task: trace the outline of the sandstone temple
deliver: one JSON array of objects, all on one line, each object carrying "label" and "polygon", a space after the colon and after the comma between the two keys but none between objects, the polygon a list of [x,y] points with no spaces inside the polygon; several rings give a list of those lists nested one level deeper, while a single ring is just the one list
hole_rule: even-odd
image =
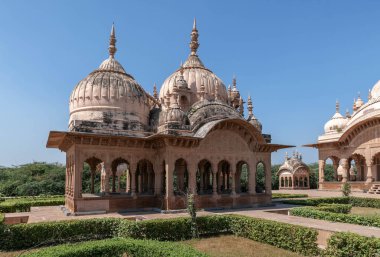
[{"label": "sandstone temple", "polygon": [[[358,99],[354,99],[352,114],[347,110],[344,116],[340,113],[339,101],[336,102],[336,109],[335,113],[329,121],[324,125],[324,134],[318,137],[318,142],[314,144],[305,145],[317,148],[319,153],[319,189],[339,189],[344,182],[350,183],[353,190],[369,190],[370,193],[380,193],[379,187],[380,183],[380,139],[378,131],[380,130],[380,121],[379,117],[380,111],[380,81],[378,81],[369,92],[367,102],[362,101],[359,93]],[[334,172],[333,176],[328,178],[325,176],[327,160],[332,164]]]},{"label": "sandstone temple", "polygon": [[[198,55],[198,30],[194,19],[190,45],[190,53],[186,61],[165,80],[158,93],[155,85],[151,95],[123,67],[115,58],[116,48],[115,28],[112,26],[109,44],[109,57],[97,68],[75,86],[69,99],[70,111],[68,131],[50,131],[47,147],[60,149],[66,153],[66,169],[65,206],[71,213],[83,213],[95,211],[113,211],[150,209],[169,210],[186,208],[186,194],[191,193],[195,195],[197,208],[227,208],[267,203],[271,201],[271,152],[288,146],[275,144],[271,144],[271,136],[262,132],[262,125],[253,113],[252,98],[247,98],[248,116],[244,116],[244,101],[238,89],[236,79],[227,88],[221,79],[205,66]],[[90,179],[91,188],[90,192],[82,193],[84,164],[89,166],[91,174]],[[256,181],[259,166],[264,171],[264,182],[260,186]],[[94,184],[98,177],[101,182],[100,190],[96,190]]]}]

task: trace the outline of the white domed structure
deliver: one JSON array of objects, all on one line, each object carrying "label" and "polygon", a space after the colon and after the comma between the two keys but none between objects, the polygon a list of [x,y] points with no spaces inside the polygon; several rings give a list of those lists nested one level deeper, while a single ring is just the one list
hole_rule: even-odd
[{"label": "white domed structure", "polygon": [[378,80],[376,84],[375,84],[370,92],[371,98],[372,98],[376,99],[380,97],[380,79],[379,82]]},{"label": "white domed structure", "polygon": [[88,132],[93,131],[112,130],[116,129],[121,130],[145,130],[148,124],[150,107],[149,102],[150,97],[131,75],[127,74],[121,65],[114,57],[116,50],[115,44],[116,42],[114,27],[112,25],[109,50],[110,57],[101,63],[98,69],[92,72],[84,79],[80,81],[74,89],[70,97],[70,115],[69,126],[70,130],[79,131],[84,130]]},{"label": "white domed structure", "polygon": [[348,119],[342,116],[339,111],[339,104],[337,101],[336,106],[336,112],[330,120],[325,124],[324,129],[325,133],[332,133],[341,132],[345,127],[348,121]]},{"label": "white domed structure", "polygon": [[212,71],[205,67],[197,54],[197,50],[199,46],[198,39],[198,31],[196,27],[196,22],[194,19],[193,29],[191,35],[191,41],[190,46],[191,52],[188,58],[182,66],[167,78],[162,85],[160,90],[159,97],[162,103],[163,102],[168,91],[171,95],[173,92],[173,88],[180,80],[182,84],[184,79],[187,83],[188,91],[179,91],[179,100],[181,108],[186,112],[191,105],[200,100],[199,94],[201,90],[201,86],[204,86],[205,94],[205,98],[209,100],[214,100],[216,88],[218,88],[219,95],[219,99],[227,103],[228,97],[226,87],[221,79],[215,75]]}]

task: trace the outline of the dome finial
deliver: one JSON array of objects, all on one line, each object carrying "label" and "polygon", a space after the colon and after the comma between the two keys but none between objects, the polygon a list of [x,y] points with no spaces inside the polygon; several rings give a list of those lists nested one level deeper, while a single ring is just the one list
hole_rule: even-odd
[{"label": "dome finial", "polygon": [[253,115],[253,106],[250,94],[248,97],[247,107],[248,111],[248,115],[252,117]]},{"label": "dome finial", "polygon": [[153,90],[153,97],[157,100],[158,100],[158,96],[156,83],[154,83]]},{"label": "dome finial", "polygon": [[371,88],[370,90],[369,88],[368,93],[368,100],[371,100],[372,98]]},{"label": "dome finial", "polygon": [[237,88],[236,83],[236,76],[234,73],[232,82],[233,86],[233,89],[236,89]]},{"label": "dome finial", "polygon": [[191,40],[190,44],[191,54],[192,56],[196,56],[197,54],[197,50],[199,46],[198,37],[199,36],[198,31],[196,27],[196,19],[194,18],[193,28],[191,34]]},{"label": "dome finial", "polygon": [[336,113],[339,113],[340,105],[339,106],[339,102],[340,101],[336,100]]},{"label": "dome finial", "polygon": [[116,45],[116,39],[114,23],[112,25],[110,37],[109,44],[109,53],[110,57],[114,58],[114,56],[117,50]]}]

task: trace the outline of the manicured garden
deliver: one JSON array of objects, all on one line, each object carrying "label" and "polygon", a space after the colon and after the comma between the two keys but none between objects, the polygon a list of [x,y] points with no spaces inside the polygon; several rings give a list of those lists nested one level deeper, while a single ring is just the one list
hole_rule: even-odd
[{"label": "manicured garden", "polygon": [[0,213],[24,212],[29,212],[32,206],[45,206],[64,205],[65,203],[64,196],[60,195],[56,195],[58,196],[40,196],[20,197],[4,198],[0,198]]}]

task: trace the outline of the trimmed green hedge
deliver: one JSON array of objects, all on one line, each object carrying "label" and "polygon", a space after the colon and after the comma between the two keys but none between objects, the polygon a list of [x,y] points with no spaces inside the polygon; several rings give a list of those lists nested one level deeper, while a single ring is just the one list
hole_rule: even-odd
[{"label": "trimmed green hedge", "polygon": [[341,213],[346,214],[350,213],[351,209],[352,209],[352,205],[350,204],[321,204],[314,208],[318,209],[317,210],[330,212],[337,213]]},{"label": "trimmed green hedge", "polygon": [[[130,237],[138,239],[149,239],[163,241],[176,241],[190,239],[192,236],[190,224],[190,218],[184,218],[163,219],[149,220],[138,222],[133,222],[127,221],[120,224],[118,231],[118,235],[121,237]],[[231,233],[230,226],[231,216],[225,215],[215,215],[211,216],[196,217],[198,230],[200,236],[206,236],[217,235],[223,233]]]},{"label": "trimmed green hedge", "polygon": [[[181,218],[149,220],[136,222],[122,219],[101,218],[103,219],[95,219],[38,223],[11,225],[4,225],[0,232],[0,250],[24,249],[39,246],[87,240],[108,238],[117,236],[138,239],[152,239],[160,241],[177,241],[191,238],[190,218]],[[224,234],[234,234],[296,252],[306,255],[315,255],[318,251],[316,242],[317,236],[317,230],[273,221],[235,215],[215,215],[213,216],[205,216],[197,218],[197,223],[200,235],[205,236]]]},{"label": "trimmed green hedge", "polygon": [[65,201],[63,197],[52,197],[50,198],[41,198],[31,199],[33,198],[27,199],[23,198],[17,199],[11,199],[0,202],[0,212],[6,213],[17,212],[29,212],[31,207],[34,206],[47,206],[64,205]]},{"label": "trimmed green hedge", "polygon": [[252,240],[269,244],[281,248],[305,255],[310,255],[314,256],[318,254],[319,250],[316,242],[318,233],[315,229],[308,228],[289,224],[255,218],[247,217],[236,215],[230,215],[234,218],[231,221],[231,230],[235,235],[247,238]]},{"label": "trimmed green hedge", "polygon": [[371,237],[366,237],[358,235],[353,233],[343,232],[339,232],[333,234],[328,241],[328,247],[324,252],[323,256],[330,257],[344,257],[348,256],[353,257],[371,257],[380,255],[380,239]]},{"label": "trimmed green hedge", "polygon": [[147,240],[125,239],[119,238],[110,239],[72,244],[66,244],[47,248],[36,252],[25,254],[22,256],[37,257],[91,257],[95,256],[106,257],[110,257],[123,256],[124,252],[128,254],[127,256],[142,257],[160,257],[164,256],[171,257],[206,257],[207,255],[196,250],[190,246],[184,244],[169,242],[162,242]]},{"label": "trimmed green hedge", "polygon": [[351,197],[334,197],[330,198],[315,198],[309,199],[287,200],[283,200],[282,202],[287,204],[304,205],[313,206],[317,206],[321,204],[352,204],[352,206],[359,207],[361,207],[380,208],[380,199],[376,198],[371,198]]},{"label": "trimmed green hedge", "polygon": [[7,250],[26,249],[31,247],[48,245],[69,242],[74,242],[95,239],[102,239],[116,236],[116,230],[123,219],[109,218],[101,218],[97,219],[89,219],[65,221],[23,224],[11,225],[4,225],[0,227],[0,250]]},{"label": "trimmed green hedge", "polygon": [[278,193],[273,193],[272,195],[272,199],[289,198],[306,198],[309,196],[306,194],[294,194]]},{"label": "trimmed green hedge", "polygon": [[366,216],[351,214],[334,213],[330,212],[324,211],[319,210],[313,207],[296,207],[289,211],[291,215],[317,219],[331,221],[336,222],[340,222],[354,224],[368,226],[380,227],[380,217],[374,216]]}]

